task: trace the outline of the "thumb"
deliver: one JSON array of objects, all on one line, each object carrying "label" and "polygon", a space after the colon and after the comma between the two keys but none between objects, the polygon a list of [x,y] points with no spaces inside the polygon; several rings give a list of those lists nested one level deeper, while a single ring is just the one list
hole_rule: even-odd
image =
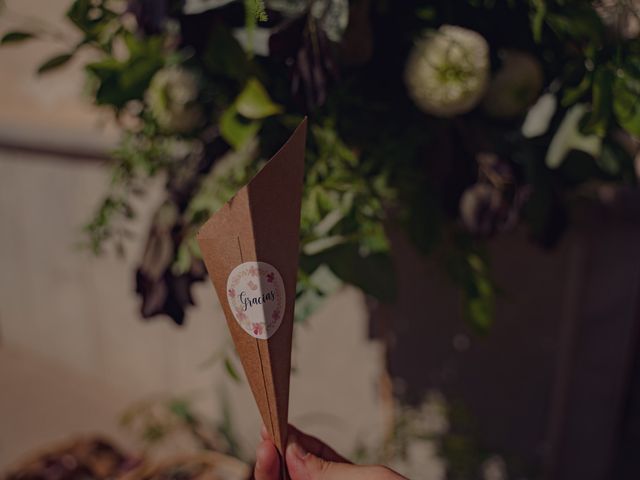
[{"label": "thumb", "polygon": [[290,443],[287,448],[286,453],[286,461],[288,470],[292,480],[399,480],[403,478],[385,467],[381,466],[361,466],[345,463],[327,461],[319,457],[307,452],[297,443]]}]

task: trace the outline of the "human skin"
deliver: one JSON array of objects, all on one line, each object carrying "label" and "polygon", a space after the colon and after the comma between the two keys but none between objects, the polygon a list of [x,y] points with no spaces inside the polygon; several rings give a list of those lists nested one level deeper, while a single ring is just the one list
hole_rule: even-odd
[{"label": "human skin", "polygon": [[[408,480],[385,466],[377,465],[354,465],[321,441],[300,431],[293,426],[289,426],[289,438],[285,456],[288,471],[292,480]],[[278,452],[264,426],[261,432],[261,441],[257,449],[254,476],[255,480],[280,480],[280,462]]]}]

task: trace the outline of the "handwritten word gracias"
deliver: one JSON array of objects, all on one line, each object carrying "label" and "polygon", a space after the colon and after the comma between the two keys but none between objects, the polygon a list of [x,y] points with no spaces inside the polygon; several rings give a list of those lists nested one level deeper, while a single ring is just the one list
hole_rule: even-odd
[{"label": "handwritten word gracias", "polygon": [[275,292],[272,290],[259,296],[250,297],[245,291],[242,291],[239,296],[239,301],[244,305],[243,311],[247,311],[249,307],[251,307],[264,304],[268,301],[275,301],[276,297]]}]

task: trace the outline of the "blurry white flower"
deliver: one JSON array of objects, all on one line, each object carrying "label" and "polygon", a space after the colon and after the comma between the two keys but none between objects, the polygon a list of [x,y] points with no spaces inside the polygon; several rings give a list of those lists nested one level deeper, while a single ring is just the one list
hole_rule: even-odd
[{"label": "blurry white flower", "polygon": [[191,130],[202,123],[203,117],[202,108],[196,103],[199,93],[199,83],[197,77],[192,73],[180,67],[170,67],[160,70],[155,74],[145,95],[145,99],[151,113],[162,129],[170,132],[183,133]]},{"label": "blurry white flower", "polygon": [[334,42],[340,42],[349,22],[349,4],[348,0],[316,0],[311,5],[311,15],[319,21],[324,31],[329,39]]},{"label": "blurry white flower", "polygon": [[601,18],[606,27],[616,36],[623,39],[632,39],[637,37],[640,33],[640,0],[596,0],[594,4],[595,9]]},{"label": "blurry white flower", "polygon": [[449,431],[449,421],[447,415],[447,410],[446,401],[443,395],[437,391],[430,391],[421,405],[417,416],[415,428],[423,434],[436,435],[442,435]]},{"label": "blurry white flower", "polygon": [[563,162],[567,154],[572,150],[579,150],[596,157],[600,155],[602,147],[602,139],[596,135],[585,135],[580,132],[579,123],[587,111],[587,104],[576,104],[568,110],[552,140],[546,155],[546,165],[550,168],[554,169],[559,167]]},{"label": "blurry white flower", "polygon": [[428,33],[417,42],[409,56],[405,72],[405,80],[410,96],[423,111],[437,116],[450,117],[467,112],[476,106],[485,92],[489,76],[489,48],[485,39],[477,32],[456,26],[444,25],[438,31]]},{"label": "blurry white flower", "polygon": [[190,15],[199,14],[209,10],[215,9],[223,6],[235,0],[185,0],[183,7],[183,14]]},{"label": "blurry white flower", "polygon": [[483,103],[483,108],[489,115],[500,118],[509,118],[522,114],[537,98],[543,86],[544,76],[540,62],[533,56],[527,53],[513,50],[501,51],[502,66],[493,77]]},{"label": "blurry white flower", "polygon": [[246,51],[252,52],[253,54],[265,57],[269,55],[269,40],[272,34],[272,30],[267,28],[262,28],[256,27],[250,30],[245,27],[233,30],[233,35],[243,48]]},{"label": "blurry white flower", "polygon": [[490,457],[484,461],[481,468],[482,472],[482,476],[483,480],[507,480],[507,470],[505,461],[499,456],[494,455]]},{"label": "blurry white flower", "polygon": [[531,138],[542,135],[547,131],[551,120],[557,109],[557,99],[555,95],[551,93],[547,93],[539,97],[537,101],[529,110],[522,125],[521,130],[524,137]]},{"label": "blurry white flower", "polygon": [[302,14],[308,9],[311,17],[318,21],[320,26],[330,40],[334,42],[340,42],[349,23],[349,17],[350,13],[348,0],[266,0],[265,2],[267,7],[289,17],[296,17]]},{"label": "blurry white flower", "polygon": [[410,439],[406,447],[406,456],[398,456],[391,462],[390,467],[408,478],[416,479],[445,480],[447,477],[447,466],[445,461],[441,456],[436,442],[429,440]]}]

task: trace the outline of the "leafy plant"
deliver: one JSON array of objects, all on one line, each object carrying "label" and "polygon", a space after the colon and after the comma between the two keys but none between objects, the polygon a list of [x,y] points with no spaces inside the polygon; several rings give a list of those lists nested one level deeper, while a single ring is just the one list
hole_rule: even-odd
[{"label": "leafy plant", "polygon": [[15,48],[27,41],[59,41],[60,52],[36,68],[42,75],[64,66],[81,50],[92,49],[94,59],[83,64],[94,104],[111,110],[124,133],[121,147],[114,152],[111,190],[86,228],[88,245],[98,254],[109,244],[122,251],[130,234],[127,224],[136,218],[134,197],[144,194],[148,178],[164,177],[166,197],[152,219],[144,255],[135,276],[145,318],[165,313],[181,324],[191,300],[190,285],[205,276],[194,236],[200,224],[250,178],[277,149],[305,114],[311,118],[301,223],[301,249],[297,316],[302,321],[343,283],[351,283],[379,300],[392,303],[395,293],[393,254],[389,231],[403,230],[423,253],[446,252],[445,270],[461,290],[465,315],[479,332],[490,329],[499,288],[491,278],[490,262],[484,246],[489,237],[524,224],[535,241],[549,248],[559,239],[570,218],[570,200],[600,184],[637,185],[634,163],[640,132],[640,49],[638,13],[632,3],[583,0],[472,1],[298,0],[166,0],[74,0],[65,14],[69,23],[82,37],[75,41],[43,21],[23,18],[6,8],[1,11],[13,23],[0,42],[4,48]]}]

